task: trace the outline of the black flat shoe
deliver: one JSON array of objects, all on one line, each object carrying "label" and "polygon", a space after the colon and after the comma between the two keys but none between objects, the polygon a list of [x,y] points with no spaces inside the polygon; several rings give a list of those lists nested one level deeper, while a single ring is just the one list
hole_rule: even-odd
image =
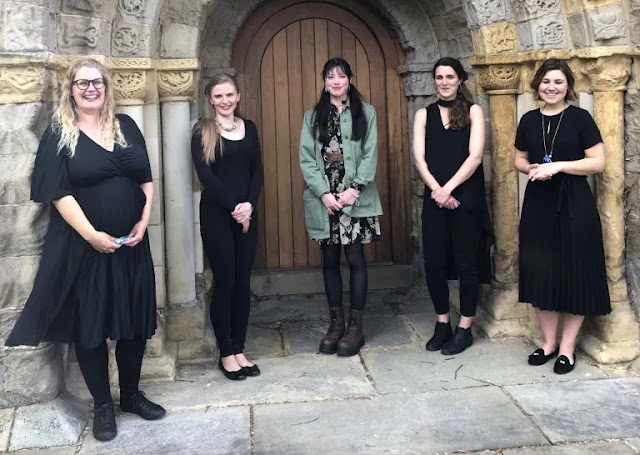
[{"label": "black flat shoe", "polygon": [[224,376],[228,379],[236,381],[239,380],[245,380],[246,376],[243,369],[241,368],[240,370],[234,371],[227,371],[223,366],[221,358],[219,358],[218,365],[219,369],[223,372]]},{"label": "black flat shoe", "polygon": [[546,363],[551,359],[556,357],[559,353],[559,347],[555,347],[557,348],[551,353],[545,356],[544,350],[541,348],[536,349],[528,358],[528,364],[534,366],[538,366],[542,365]]},{"label": "black flat shoe", "polygon": [[570,372],[574,369],[575,365],[575,357],[574,360],[574,364],[571,364],[569,358],[564,355],[560,355],[556,361],[554,365],[554,372],[557,374],[566,374]]},{"label": "black flat shoe", "polygon": [[92,430],[94,438],[99,441],[109,441],[114,439],[117,434],[117,428],[115,418],[113,403],[106,403],[95,410]]},{"label": "black flat shoe", "polygon": [[254,364],[254,365],[246,367],[242,367],[243,374],[247,377],[254,377],[258,376],[262,373],[261,372],[257,365]]},{"label": "black flat shoe", "polygon": [[441,350],[445,343],[451,339],[452,335],[452,331],[451,327],[450,322],[436,322],[434,334],[430,340],[426,344],[425,348],[429,351],[436,351]]},{"label": "black flat shoe", "polygon": [[121,396],[120,407],[122,411],[136,414],[146,420],[156,420],[161,418],[166,414],[166,410],[161,406],[148,400],[142,391],[139,391],[134,394],[129,396]]},{"label": "black flat shoe", "polygon": [[441,354],[446,355],[454,355],[462,352],[472,345],[473,341],[472,333],[470,328],[465,328],[457,327],[454,332],[453,335],[449,341],[445,343],[441,350]]}]

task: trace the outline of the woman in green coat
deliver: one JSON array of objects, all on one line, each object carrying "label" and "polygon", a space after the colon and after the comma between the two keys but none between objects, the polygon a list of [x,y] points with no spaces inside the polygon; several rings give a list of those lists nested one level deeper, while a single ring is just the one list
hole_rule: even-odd
[{"label": "woman in green coat", "polygon": [[[381,238],[378,216],[383,213],[374,179],[377,165],[377,139],[376,116],[374,108],[362,100],[362,96],[351,82],[352,72],[349,64],[341,58],[331,58],[324,66],[322,73],[325,86],[315,107],[305,113],[300,140],[300,165],[306,184],[304,195],[304,211],[307,230],[310,237],[321,244],[323,259],[323,275],[330,313],[330,326],[319,347],[320,352],[347,356],[356,355],[365,342],[362,330],[362,311],[365,305],[367,289],[367,269],[362,245]],[[350,295],[351,305],[346,331],[342,297],[342,280],[340,272],[341,245],[344,245],[345,255],[350,268]]]}]

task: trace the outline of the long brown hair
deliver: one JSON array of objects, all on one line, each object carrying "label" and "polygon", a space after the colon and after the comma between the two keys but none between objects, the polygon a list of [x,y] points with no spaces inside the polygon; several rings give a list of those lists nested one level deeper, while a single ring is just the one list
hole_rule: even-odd
[{"label": "long brown hair", "polygon": [[[239,94],[238,87],[234,77],[226,73],[221,73],[213,76],[204,89],[204,93],[206,98],[203,118],[198,121],[194,127],[194,132],[200,132],[204,159],[207,164],[211,164],[215,162],[215,149],[219,142],[221,157],[223,152],[223,143],[220,139],[220,135],[216,121],[216,112],[214,106],[211,104],[210,97],[213,87],[226,83],[231,83]],[[239,116],[237,107],[233,115]]]},{"label": "long brown hair", "polygon": [[462,83],[468,79],[468,75],[459,60],[451,57],[441,57],[434,65],[432,73],[433,78],[435,78],[436,69],[441,66],[449,66],[455,71],[460,81],[459,89],[449,112],[449,120],[450,128],[454,130],[460,130],[466,127],[470,124],[470,110],[471,104],[461,92]]},{"label": "long brown hair", "polygon": [[59,153],[66,147],[70,157],[74,157],[80,131],[77,125],[78,117],[77,109],[72,92],[73,81],[77,72],[84,67],[97,69],[101,74],[104,81],[104,102],[99,111],[99,123],[101,139],[109,141],[113,139],[120,147],[126,147],[127,143],[121,131],[119,121],[115,116],[115,102],[110,71],[97,60],[89,58],[82,58],[69,67],[63,79],[59,104],[53,116],[54,128],[61,133],[57,148]]}]

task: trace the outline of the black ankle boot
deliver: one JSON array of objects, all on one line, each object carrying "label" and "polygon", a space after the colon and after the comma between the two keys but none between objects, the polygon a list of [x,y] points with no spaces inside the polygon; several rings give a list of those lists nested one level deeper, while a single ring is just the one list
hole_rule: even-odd
[{"label": "black ankle boot", "polygon": [[141,391],[137,391],[136,393],[129,395],[121,395],[120,403],[120,407],[122,411],[136,414],[146,420],[156,420],[162,418],[166,413],[165,409],[161,406],[152,402],[146,398],[145,394]]},{"label": "black ankle boot", "polygon": [[95,410],[92,430],[94,438],[99,441],[109,441],[115,438],[117,434],[117,429],[114,411],[114,406],[112,402],[101,405]]},{"label": "black ankle boot", "polygon": [[343,336],[345,331],[344,311],[342,306],[338,307],[329,307],[330,319],[330,324],[327,332],[320,343],[319,352],[327,354],[334,354],[336,351],[338,343]]},{"label": "black ankle boot", "polygon": [[434,333],[431,339],[427,342],[426,346],[426,350],[431,351],[436,351],[441,350],[443,346],[452,336],[452,331],[451,327],[450,322],[436,322]]},{"label": "black ankle boot", "polygon": [[365,343],[365,339],[362,330],[362,310],[350,310],[350,315],[348,325],[344,335],[338,343],[336,353],[341,356],[352,356],[358,354],[361,348]]},{"label": "black ankle boot", "polygon": [[462,352],[472,345],[473,341],[471,330],[470,328],[465,328],[457,327],[453,335],[449,341],[445,343],[440,352],[444,355],[452,355],[457,354]]}]

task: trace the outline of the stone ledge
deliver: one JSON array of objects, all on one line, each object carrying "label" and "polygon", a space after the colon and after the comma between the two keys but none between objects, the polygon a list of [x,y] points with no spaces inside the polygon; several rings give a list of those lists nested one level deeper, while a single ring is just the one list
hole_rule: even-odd
[{"label": "stone ledge", "polygon": [[540,50],[503,54],[494,54],[470,57],[469,61],[472,66],[480,66],[500,64],[511,64],[543,61],[548,58],[570,59],[574,57],[587,59],[591,59],[619,55],[624,55],[635,56],[640,55],[640,45],[630,45],[626,46],[595,47],[579,49],[560,49]]}]

